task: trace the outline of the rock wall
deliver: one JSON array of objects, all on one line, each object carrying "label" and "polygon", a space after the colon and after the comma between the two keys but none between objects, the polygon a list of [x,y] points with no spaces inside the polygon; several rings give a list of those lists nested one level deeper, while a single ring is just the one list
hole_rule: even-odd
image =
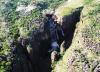
[{"label": "rock wall", "polygon": [[99,55],[100,51],[99,49],[100,47],[100,38],[98,38],[99,34],[100,34],[99,31],[100,23],[98,21],[100,6],[99,5],[100,2],[92,1],[92,2],[86,5],[85,4],[81,13],[80,20],[77,24],[76,27],[73,37],[72,43],[71,45],[66,51],[63,57],[56,65],[53,71],[52,69],[52,72],[99,72],[100,70],[99,66],[98,68],[100,61],[100,53]]}]

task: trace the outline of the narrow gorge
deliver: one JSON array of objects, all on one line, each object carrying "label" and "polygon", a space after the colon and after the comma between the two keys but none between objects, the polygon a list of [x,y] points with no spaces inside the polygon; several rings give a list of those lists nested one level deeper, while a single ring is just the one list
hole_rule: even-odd
[{"label": "narrow gorge", "polygon": [[98,0],[9,0],[7,1],[4,0],[0,1],[0,72],[100,72],[100,1]]},{"label": "narrow gorge", "polygon": [[[48,52],[50,47],[51,47],[51,40],[50,36],[49,27],[47,26],[48,20],[46,21],[45,22],[46,18],[46,16],[43,21],[44,21],[44,26],[41,28],[44,28],[43,32],[39,31],[41,30],[39,27],[39,29],[32,32],[31,33],[29,37],[29,38],[26,39],[18,37],[17,46],[14,47],[16,48],[14,52],[13,50],[14,55],[15,59],[14,57],[14,62],[12,64],[13,68],[12,66],[13,72],[51,72],[52,69],[51,64],[52,66],[51,61],[51,52]],[[55,23],[58,25],[56,25],[57,27],[55,28],[60,28],[56,30],[59,32],[57,32],[59,39],[58,38],[57,42],[59,45],[59,47],[64,40],[63,48],[65,48],[65,51],[71,44],[71,42],[73,38],[73,36],[77,22],[81,21],[80,20],[80,14],[82,10],[83,7],[79,7],[81,8],[76,8],[74,12],[71,14],[67,16],[64,16],[62,19],[62,23]],[[62,34],[60,30],[61,27],[64,33],[64,36],[62,36]],[[48,21],[51,23],[48,24],[53,23],[55,22],[52,22]],[[29,45],[28,47],[26,46]],[[60,53],[59,51],[58,53]],[[13,44],[14,46],[14,43]],[[59,49],[60,51],[60,48]]]}]

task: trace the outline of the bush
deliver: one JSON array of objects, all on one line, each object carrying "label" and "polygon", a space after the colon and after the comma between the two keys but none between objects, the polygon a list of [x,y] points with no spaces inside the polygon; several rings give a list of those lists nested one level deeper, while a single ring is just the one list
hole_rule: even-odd
[{"label": "bush", "polygon": [[2,49],[0,51],[0,57],[1,55],[0,60],[0,72],[10,72],[11,68],[10,64],[11,66],[11,55],[10,57],[11,50],[8,45],[6,41],[1,43],[4,45],[2,45]]}]

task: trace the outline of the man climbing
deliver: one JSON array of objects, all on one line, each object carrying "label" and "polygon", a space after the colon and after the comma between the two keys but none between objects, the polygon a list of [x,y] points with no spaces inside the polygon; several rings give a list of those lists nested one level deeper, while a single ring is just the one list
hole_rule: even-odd
[{"label": "man climbing", "polygon": [[53,14],[51,15],[47,15],[48,17],[48,22],[50,35],[51,41],[51,47],[49,51],[51,54],[51,60],[52,64],[55,60],[57,60],[59,48],[58,41],[58,35],[56,25],[54,17],[53,19]]},{"label": "man climbing", "polygon": [[[62,34],[60,36],[63,36],[63,32],[62,29],[59,28],[62,28],[57,26],[58,24],[56,20],[57,20],[56,14],[55,16],[53,12],[53,14],[49,13],[50,14],[46,14],[47,20],[45,28],[46,26],[46,28],[49,32],[50,37],[51,41],[51,46],[48,52],[51,53],[51,59],[52,63],[57,59],[58,55],[58,53],[60,50],[59,46],[58,41],[60,41],[60,39],[59,34]],[[59,33],[59,32],[60,32],[61,33]]]},{"label": "man climbing", "polygon": [[57,42],[58,38],[56,26],[54,19],[52,18],[53,14],[48,14],[46,15],[48,18],[48,22],[47,22],[49,30],[51,41],[51,49],[48,51],[51,52],[54,50],[58,50],[59,46]]}]

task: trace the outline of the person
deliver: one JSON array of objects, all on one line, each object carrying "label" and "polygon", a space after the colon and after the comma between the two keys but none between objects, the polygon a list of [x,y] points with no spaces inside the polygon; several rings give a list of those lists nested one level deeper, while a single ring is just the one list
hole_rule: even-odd
[{"label": "person", "polygon": [[59,48],[58,50],[59,46],[57,42],[58,38],[57,31],[56,27],[55,20],[53,17],[53,14],[48,14],[46,15],[48,18],[48,24],[47,22],[49,31],[50,34],[51,42],[51,47],[48,52],[51,52],[55,50],[56,51],[57,50],[58,52]]},{"label": "person", "polygon": [[53,41],[51,44],[52,49],[56,51],[58,51],[59,46],[57,42],[58,41]]}]

